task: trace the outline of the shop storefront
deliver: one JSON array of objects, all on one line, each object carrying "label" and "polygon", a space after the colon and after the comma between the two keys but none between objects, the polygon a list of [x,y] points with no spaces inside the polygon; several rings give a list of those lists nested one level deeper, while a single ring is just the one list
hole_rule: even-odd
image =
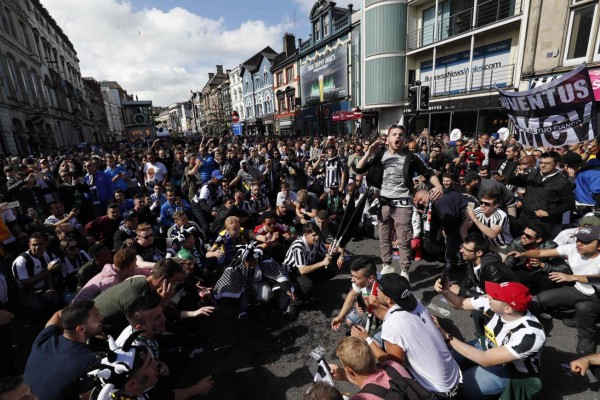
[{"label": "shop storefront", "polygon": [[349,111],[349,101],[340,101],[326,104],[309,107],[302,110],[303,130],[302,134],[312,136],[317,134],[326,135],[343,135],[351,133],[353,128],[353,121],[334,120],[334,114],[344,111]]},{"label": "shop storefront", "polygon": [[[500,128],[508,126],[508,118],[506,113],[499,103],[499,97],[496,93],[492,95],[439,101],[431,101],[428,110],[415,115],[414,111],[406,109],[404,122],[411,133],[421,131],[427,127],[432,134],[448,133],[457,127],[465,136],[471,137],[477,134],[497,132]],[[411,119],[410,128],[408,123]]]}]

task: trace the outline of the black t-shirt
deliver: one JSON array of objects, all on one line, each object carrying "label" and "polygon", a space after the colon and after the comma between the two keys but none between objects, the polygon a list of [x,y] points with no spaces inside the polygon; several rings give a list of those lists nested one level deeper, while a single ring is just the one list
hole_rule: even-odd
[{"label": "black t-shirt", "polygon": [[152,245],[147,247],[143,247],[135,240],[133,247],[139,257],[140,255],[144,261],[149,262],[156,262],[166,257],[166,239],[157,237],[155,237]]}]

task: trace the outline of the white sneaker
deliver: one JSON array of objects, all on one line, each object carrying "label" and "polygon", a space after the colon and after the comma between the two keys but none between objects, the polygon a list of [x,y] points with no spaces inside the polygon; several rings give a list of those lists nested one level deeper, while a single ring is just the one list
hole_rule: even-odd
[{"label": "white sneaker", "polygon": [[410,284],[410,279],[408,270],[406,268],[406,270],[402,268],[401,269],[400,275],[408,280]]},{"label": "white sneaker", "polygon": [[381,274],[385,274],[394,273],[395,271],[391,264],[385,264],[385,263],[382,265]]}]

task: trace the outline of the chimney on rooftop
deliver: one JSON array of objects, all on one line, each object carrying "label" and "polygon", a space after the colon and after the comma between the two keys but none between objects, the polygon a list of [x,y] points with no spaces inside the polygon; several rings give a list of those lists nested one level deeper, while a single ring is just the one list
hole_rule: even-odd
[{"label": "chimney on rooftop", "polygon": [[296,50],[295,43],[295,36],[291,33],[285,33],[283,39],[283,52],[285,53],[286,57],[290,55]]},{"label": "chimney on rooftop", "polygon": [[348,4],[348,10],[349,14],[352,14],[353,9],[353,5],[352,4]]},{"label": "chimney on rooftop", "polygon": [[216,65],[216,68],[217,74],[223,73],[223,66],[221,65]]},{"label": "chimney on rooftop", "polygon": [[208,73],[209,79],[210,80],[214,77],[214,73]]}]

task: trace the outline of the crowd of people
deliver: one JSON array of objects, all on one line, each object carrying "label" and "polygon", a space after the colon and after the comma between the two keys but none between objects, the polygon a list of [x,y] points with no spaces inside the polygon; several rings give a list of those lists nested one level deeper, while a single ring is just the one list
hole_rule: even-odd
[{"label": "crowd of people", "polygon": [[[201,320],[211,317],[216,306],[232,308],[239,319],[252,318],[255,310],[272,309],[283,319],[292,321],[307,304],[318,304],[320,284],[349,268],[353,284],[331,325],[335,331],[345,326],[349,336],[336,347],[341,366],[330,365],[332,378],[354,382],[362,391],[351,399],[378,399],[377,386],[402,393],[407,388],[439,398],[479,399],[492,394],[527,399],[540,391],[539,359],[546,340],[545,322],[555,317],[576,330],[578,359],[571,364],[574,372],[583,373],[600,359],[596,354],[596,324],[600,311],[600,169],[598,141],[546,148],[523,146],[514,139],[485,134],[451,141],[448,135],[408,134],[403,126],[393,125],[386,134],[342,137],[204,137],[199,140],[160,140],[111,146],[97,145],[2,159],[5,177],[0,182],[0,354],[0,400],[30,393],[43,399],[95,398],[186,399],[209,392],[215,383],[210,375],[183,389],[172,385],[177,366],[164,361],[161,335],[168,329],[190,352],[206,333]],[[480,340],[466,344],[449,334],[411,293],[410,272],[414,260],[439,260],[445,268],[433,287],[455,308],[470,311]],[[11,329],[16,315],[48,322],[35,340],[22,377],[16,372]],[[382,265],[368,257],[352,257],[345,248],[351,236],[378,239]],[[316,385],[306,398],[336,398],[338,392]],[[465,276],[461,281],[450,282],[448,274]]]}]

